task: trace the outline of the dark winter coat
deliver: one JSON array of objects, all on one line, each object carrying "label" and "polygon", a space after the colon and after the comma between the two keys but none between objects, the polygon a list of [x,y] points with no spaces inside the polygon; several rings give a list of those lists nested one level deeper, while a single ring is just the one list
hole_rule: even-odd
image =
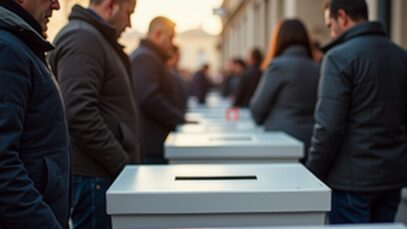
[{"label": "dark winter coat", "polygon": [[308,148],[312,132],[314,121],[313,115],[317,97],[317,91],[319,76],[319,66],[313,62],[307,54],[306,48],[302,46],[290,46],[284,50],[282,54],[273,60],[265,71],[252,99],[250,107],[252,116],[257,123],[263,125],[267,131],[283,131],[302,141]]},{"label": "dark winter coat", "polygon": [[130,59],[132,68],[133,90],[140,106],[140,111],[143,122],[143,140],[145,148],[145,159],[149,161],[160,161],[164,160],[163,151],[164,153],[164,142],[170,131],[174,130],[176,125],[184,122],[184,118],[183,111],[177,107],[176,93],[174,91],[173,77],[169,75],[166,67],[165,62],[168,57],[163,51],[149,40],[142,40],[139,47],[131,54]]},{"label": "dark winter coat", "polygon": [[70,187],[69,150],[68,129],[62,101],[57,84],[45,60],[45,53],[54,47],[41,36],[42,29],[35,19],[22,8],[14,0],[1,0],[0,5],[0,229],[53,228],[51,229],[66,228],[68,222]]},{"label": "dark winter coat", "polygon": [[57,47],[50,55],[49,59],[52,68],[59,82],[65,103],[68,118],[72,149],[73,174],[78,175],[114,179],[127,163],[141,163],[140,122],[136,103],[132,94],[131,87],[129,60],[116,40],[116,31],[90,10],[78,6],[74,6],[67,25],[59,32],[54,42]]},{"label": "dark winter coat", "polygon": [[366,192],[385,190],[407,186],[407,53],[390,41],[379,23],[363,23],[352,28],[343,34],[331,44],[322,65],[321,78],[318,99],[315,116],[316,121],[307,166],[313,173],[326,182],[331,187],[336,190]]}]

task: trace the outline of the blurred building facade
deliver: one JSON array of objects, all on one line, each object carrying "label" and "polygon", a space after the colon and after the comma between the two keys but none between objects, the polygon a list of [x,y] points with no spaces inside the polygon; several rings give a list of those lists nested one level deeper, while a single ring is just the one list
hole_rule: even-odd
[{"label": "blurred building facade", "polygon": [[[302,20],[313,38],[319,41],[323,44],[329,41],[329,30],[325,28],[322,7],[324,0],[224,0],[222,7],[216,10],[218,15],[222,16],[223,30],[220,39],[221,56],[223,64],[229,59],[238,56],[245,57],[249,49],[253,47],[259,47],[266,52],[271,32],[278,21],[284,18],[298,18]],[[407,10],[407,1],[403,0],[367,0],[370,20],[381,20],[390,31],[390,36],[393,41],[407,49],[407,15],[402,12]]]}]

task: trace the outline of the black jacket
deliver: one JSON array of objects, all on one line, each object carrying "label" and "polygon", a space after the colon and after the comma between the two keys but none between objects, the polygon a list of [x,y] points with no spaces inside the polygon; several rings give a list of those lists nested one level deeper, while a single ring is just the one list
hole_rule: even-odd
[{"label": "black jacket", "polygon": [[196,97],[197,98],[199,103],[201,104],[205,104],[207,94],[211,86],[211,84],[206,73],[205,74],[202,70],[198,70],[193,76],[192,82],[191,95]]},{"label": "black jacket", "polygon": [[239,82],[237,89],[235,93],[235,97],[234,102],[232,106],[245,108],[248,107],[251,99],[254,94],[258,84],[262,75],[262,72],[259,65],[252,65],[247,68],[243,73]]},{"label": "black jacket", "polygon": [[314,122],[313,115],[317,97],[317,90],[319,78],[319,66],[312,61],[307,55],[306,47],[294,45],[286,48],[283,53],[272,61],[264,73],[260,82],[251,101],[250,109],[253,117],[256,123],[264,125],[266,131],[283,131],[303,142],[306,147],[308,147],[312,133],[312,129]]},{"label": "black jacket", "polygon": [[165,62],[167,55],[158,47],[148,40],[142,40],[139,47],[132,53],[130,57],[132,68],[133,90],[138,102],[140,106],[140,111],[143,122],[143,135],[145,150],[145,158],[148,160],[160,161],[164,160],[163,151],[164,153],[164,142],[169,132],[175,129],[176,125],[184,122],[184,116],[182,110],[177,107],[177,100],[174,91],[173,82],[174,78],[170,76],[165,66]]},{"label": "black jacket", "polygon": [[123,53],[122,47],[116,42],[116,31],[91,11],[78,6],[74,6],[67,25],[59,32],[54,42],[57,47],[50,55],[50,64],[60,84],[68,118],[72,149],[73,167],[74,175],[98,177],[113,180],[127,163],[141,163],[140,125],[137,106],[132,94],[129,72],[130,70],[128,57]]},{"label": "black jacket", "polygon": [[343,34],[328,47],[329,51],[323,61],[318,100],[315,116],[316,121],[307,166],[317,176],[327,182],[329,186],[336,190],[353,191],[378,191],[402,187],[407,185],[407,53],[393,43],[386,37],[382,27],[379,23],[363,23],[352,28]]},{"label": "black jacket", "polygon": [[42,31],[41,26],[22,8],[14,0],[1,0],[0,5],[0,229],[14,228],[18,229],[35,228],[66,228],[68,222],[69,208],[69,195],[70,178],[68,129],[58,86],[45,60],[45,53],[54,47],[41,36]]}]

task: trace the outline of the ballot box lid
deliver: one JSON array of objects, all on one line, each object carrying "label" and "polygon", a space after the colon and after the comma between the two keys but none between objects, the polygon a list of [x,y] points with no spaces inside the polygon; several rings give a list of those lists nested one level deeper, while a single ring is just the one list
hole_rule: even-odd
[{"label": "ballot box lid", "polygon": [[154,165],[126,166],[107,192],[107,209],[109,214],[171,214],[228,213],[282,212],[325,212],[330,210],[330,189],[309,172],[303,165],[294,163],[295,164],[259,164],[253,165],[249,164],[217,165]]}]

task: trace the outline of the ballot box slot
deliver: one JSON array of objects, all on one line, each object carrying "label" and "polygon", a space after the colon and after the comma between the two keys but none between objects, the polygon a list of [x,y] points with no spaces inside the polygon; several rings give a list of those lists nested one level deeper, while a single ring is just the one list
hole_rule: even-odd
[{"label": "ballot box slot", "polygon": [[242,136],[244,137],[237,137],[239,136],[233,137],[229,137],[226,136],[222,137],[211,137],[210,136],[209,141],[252,141],[252,137],[248,136],[246,137]]},{"label": "ballot box slot", "polygon": [[257,180],[257,176],[254,176],[250,175],[248,176],[176,176],[175,179],[177,181],[209,181],[213,180],[217,181],[230,180]]}]

